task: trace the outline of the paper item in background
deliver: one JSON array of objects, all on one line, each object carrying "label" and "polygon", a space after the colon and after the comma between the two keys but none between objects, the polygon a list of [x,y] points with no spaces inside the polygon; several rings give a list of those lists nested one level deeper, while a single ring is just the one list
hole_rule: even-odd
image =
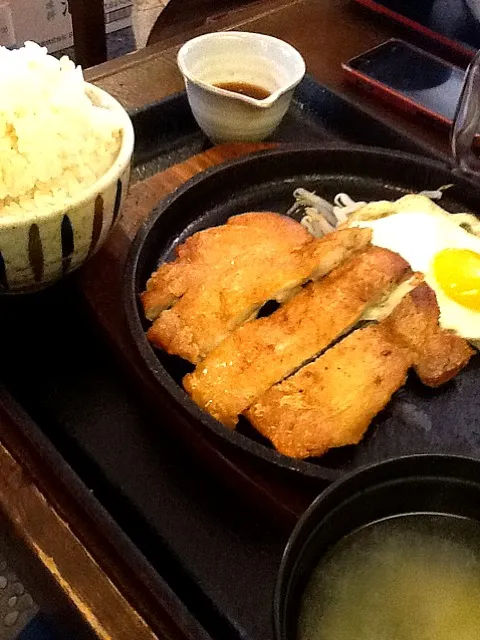
[{"label": "paper item in background", "polygon": [[56,51],[71,46],[73,42],[71,20],[67,0],[10,0],[10,6],[12,14],[17,46],[22,46],[26,40],[32,40],[48,48],[50,52]]},{"label": "paper item in background", "polygon": [[[46,47],[51,53],[73,46],[73,38],[71,16],[68,9],[68,0],[0,0],[0,7],[5,6],[9,8],[12,25],[12,41],[8,44],[20,46],[27,40],[32,40]],[[131,14],[132,0],[104,0],[106,19],[106,32],[110,33],[131,25]]]},{"label": "paper item in background", "polygon": [[11,46],[15,45],[16,41],[12,13],[11,8],[9,4],[5,2],[0,2],[0,45],[5,46]]}]

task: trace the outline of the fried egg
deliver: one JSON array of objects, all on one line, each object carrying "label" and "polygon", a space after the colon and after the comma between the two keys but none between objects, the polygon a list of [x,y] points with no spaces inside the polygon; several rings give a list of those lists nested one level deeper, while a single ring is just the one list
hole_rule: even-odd
[{"label": "fried egg", "polygon": [[371,228],[373,233],[372,243],[396,252],[409,262],[413,270],[423,272],[426,281],[436,293],[440,311],[440,323],[443,328],[453,330],[459,335],[478,344],[480,337],[480,237],[459,225],[470,218],[477,224],[476,218],[468,216],[449,214],[425,196],[408,195],[394,203],[380,203],[374,209],[366,207],[353,214],[347,226],[363,226]]}]

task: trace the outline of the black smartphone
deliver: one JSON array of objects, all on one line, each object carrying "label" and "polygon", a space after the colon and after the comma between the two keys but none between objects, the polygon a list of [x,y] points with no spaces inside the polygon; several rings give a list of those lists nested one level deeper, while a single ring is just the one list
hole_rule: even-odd
[{"label": "black smartphone", "polygon": [[434,121],[450,126],[453,119],[465,76],[464,70],[426,52],[419,48],[397,39],[392,39],[342,64],[348,78],[383,99],[415,114],[422,114]]}]

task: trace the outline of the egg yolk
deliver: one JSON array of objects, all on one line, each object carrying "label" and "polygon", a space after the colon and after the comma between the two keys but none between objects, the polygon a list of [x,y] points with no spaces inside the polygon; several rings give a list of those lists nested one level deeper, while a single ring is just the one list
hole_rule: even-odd
[{"label": "egg yolk", "polygon": [[476,311],[480,311],[480,254],[470,250],[453,248],[443,250],[436,254],[433,263],[433,273],[438,283],[445,294],[451,299],[464,307]]}]

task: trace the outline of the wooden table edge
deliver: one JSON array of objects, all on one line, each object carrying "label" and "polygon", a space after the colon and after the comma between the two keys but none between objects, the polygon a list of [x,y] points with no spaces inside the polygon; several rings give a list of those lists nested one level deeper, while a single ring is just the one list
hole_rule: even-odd
[{"label": "wooden table edge", "polygon": [[[166,58],[161,54],[170,55],[186,41],[185,33],[171,37],[159,43],[151,44],[144,48],[85,70],[85,76],[88,81],[94,83],[111,75],[142,64],[147,60],[161,56],[164,61],[174,64],[170,59]],[[232,13],[223,15],[213,22],[209,21],[188,31],[188,39],[198,36],[211,31],[233,30],[239,27],[243,27],[263,17],[280,11],[286,7],[301,3],[305,0],[271,0],[266,8],[258,11],[258,6],[244,8]]]},{"label": "wooden table edge", "polygon": [[[40,453],[38,440],[28,435],[34,423],[4,388],[0,387],[0,520],[3,519],[14,545],[19,544],[25,549],[17,556],[21,561],[33,558],[37,575],[40,565],[56,589],[98,638],[114,640],[185,640],[198,637],[208,640],[208,636],[199,625],[197,631],[190,628],[192,620],[181,619],[188,612],[167,585],[159,598],[157,585],[155,594],[149,591],[149,576],[133,575],[131,567],[120,558],[123,550],[116,540],[108,539],[109,521],[105,521],[105,530],[99,531],[87,505],[82,505],[74,487],[62,482],[58,469],[52,470],[52,460],[44,453]],[[139,562],[137,572],[144,573],[144,568]],[[57,457],[61,456],[48,444]]]}]

